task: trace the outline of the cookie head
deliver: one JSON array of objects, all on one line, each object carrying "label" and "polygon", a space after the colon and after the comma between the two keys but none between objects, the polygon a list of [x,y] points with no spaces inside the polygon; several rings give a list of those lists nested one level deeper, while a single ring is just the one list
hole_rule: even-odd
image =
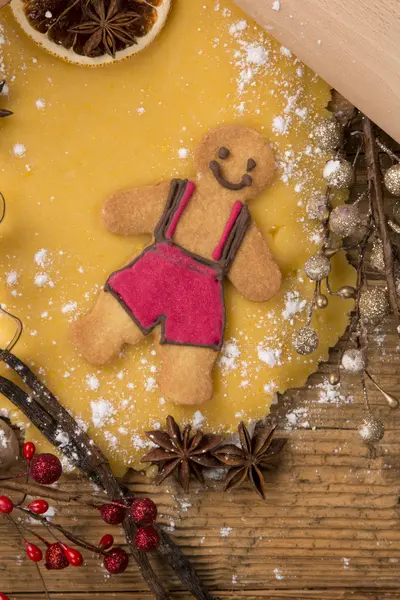
[{"label": "cookie head", "polygon": [[236,200],[246,201],[255,197],[270,184],[275,168],[274,157],[271,149],[266,139],[255,130],[241,126],[223,126],[210,131],[202,140],[195,154],[195,166],[202,185],[206,185],[210,193],[222,194]]}]

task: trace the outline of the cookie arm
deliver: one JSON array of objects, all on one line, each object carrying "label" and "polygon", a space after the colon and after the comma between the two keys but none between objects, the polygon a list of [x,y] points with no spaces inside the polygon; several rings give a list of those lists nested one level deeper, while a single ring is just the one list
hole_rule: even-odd
[{"label": "cookie arm", "polygon": [[122,235],[131,235],[147,233],[152,233],[164,209],[168,196],[170,184],[166,181],[157,185],[149,186],[118,192],[105,201],[102,210],[102,223],[110,232]]},{"label": "cookie arm", "polygon": [[281,274],[279,268],[275,262],[266,242],[254,222],[252,222],[245,236],[241,246],[229,271],[228,276],[229,279],[242,296],[249,300],[256,302],[263,302],[268,300],[276,294],[280,287],[281,283]]}]

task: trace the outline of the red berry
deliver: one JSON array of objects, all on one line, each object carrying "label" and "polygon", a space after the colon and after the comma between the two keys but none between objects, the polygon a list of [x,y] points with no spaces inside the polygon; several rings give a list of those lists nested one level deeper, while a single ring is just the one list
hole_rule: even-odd
[{"label": "red berry", "polygon": [[36,449],[35,444],[31,442],[28,442],[23,445],[23,454],[26,460],[28,461],[32,460],[33,456],[35,455]]},{"label": "red berry", "polygon": [[61,544],[64,551],[66,557],[68,561],[72,566],[77,567],[81,566],[83,563],[83,557],[81,553],[77,550],[73,548],[67,546],[63,544]]},{"label": "red berry", "polygon": [[44,454],[37,455],[32,459],[30,473],[33,479],[37,482],[44,485],[49,485],[55,483],[62,476],[62,466],[60,460],[53,454],[46,453]]},{"label": "red berry", "polygon": [[36,545],[25,540],[25,546],[27,555],[30,560],[34,562],[39,562],[42,560],[43,556],[42,550]]},{"label": "red berry", "polygon": [[114,539],[112,535],[108,534],[105,534],[101,539],[99,543],[99,548],[102,549],[106,550],[112,547],[114,543]]},{"label": "red berry", "polygon": [[127,568],[129,563],[129,557],[127,553],[121,548],[113,548],[104,558],[104,565],[107,571],[112,574],[120,574],[124,572]]},{"label": "red berry", "polygon": [[107,524],[112,525],[118,525],[122,523],[126,515],[126,507],[118,504],[105,504],[97,508],[100,510],[101,517]]},{"label": "red berry", "polygon": [[33,501],[28,505],[28,509],[29,509],[34,513],[39,515],[43,515],[49,509],[49,505],[45,500],[41,499],[38,499]]},{"label": "red berry", "polygon": [[2,593],[0,593],[0,600],[10,600],[9,597]]},{"label": "red berry", "polygon": [[0,512],[3,513],[8,514],[12,512],[13,511],[14,505],[12,501],[9,497],[5,496],[0,496]]},{"label": "red berry", "polygon": [[61,570],[67,568],[69,564],[68,560],[60,543],[56,542],[49,545],[46,551],[45,557],[46,559],[45,567],[49,570]]},{"label": "red berry", "polygon": [[159,535],[156,529],[152,526],[146,526],[142,527],[139,527],[136,533],[134,541],[137,548],[143,552],[147,552],[155,550],[159,544]]},{"label": "red berry", "polygon": [[133,503],[130,508],[130,512],[131,516],[136,523],[141,524],[151,524],[155,522],[157,517],[157,508],[155,504],[151,499],[147,498],[141,499],[136,499]]}]

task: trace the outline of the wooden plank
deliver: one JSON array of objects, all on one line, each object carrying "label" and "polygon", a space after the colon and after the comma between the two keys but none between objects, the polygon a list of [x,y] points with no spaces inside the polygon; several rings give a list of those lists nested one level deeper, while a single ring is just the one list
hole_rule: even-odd
[{"label": "wooden plank", "polygon": [[398,40],[400,36],[400,19],[397,0],[333,0],[281,0],[277,2],[262,0],[235,0],[236,3],[307,64],[394,138],[400,141],[400,121],[395,118],[400,101],[400,54],[398,50]]},{"label": "wooden plank", "polygon": [[[400,592],[388,590],[383,590],[379,592],[379,598],[374,590],[361,590],[349,592],[346,588],[338,588],[335,590],[319,589],[315,590],[301,590],[297,589],[287,590],[273,590],[256,592],[252,591],[244,591],[240,592],[228,591],[220,591],[216,592],[220,600],[263,600],[267,599],[274,600],[322,600],[362,600],[398,600],[400,597]],[[104,594],[83,593],[83,594],[72,592],[70,593],[52,594],[52,600],[95,600],[104,598]],[[112,592],[107,594],[107,598],[118,600],[153,600],[153,597],[141,592],[137,593],[133,592]],[[14,600],[42,600],[41,594],[16,594]],[[171,600],[192,600],[192,597],[180,592],[171,592]]]}]

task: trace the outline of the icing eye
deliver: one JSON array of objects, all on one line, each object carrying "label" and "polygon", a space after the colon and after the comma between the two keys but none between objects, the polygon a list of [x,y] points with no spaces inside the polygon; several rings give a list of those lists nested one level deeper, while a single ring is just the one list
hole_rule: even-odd
[{"label": "icing eye", "polygon": [[249,172],[253,170],[256,166],[256,161],[254,159],[250,158],[247,162],[247,171]]},{"label": "icing eye", "polygon": [[218,155],[220,159],[226,159],[229,155],[230,154],[229,150],[225,147],[221,147],[219,150]]}]

